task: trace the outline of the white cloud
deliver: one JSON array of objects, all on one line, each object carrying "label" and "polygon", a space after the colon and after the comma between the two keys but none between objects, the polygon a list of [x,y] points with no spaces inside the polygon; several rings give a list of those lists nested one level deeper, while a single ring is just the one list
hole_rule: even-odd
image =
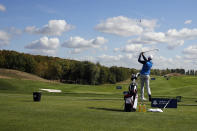
[{"label": "white cloud", "polygon": [[189,60],[192,59],[197,59],[197,45],[192,45],[188,47],[183,50],[182,52],[184,56],[184,58]]},{"label": "white cloud", "polygon": [[105,55],[104,53],[104,55],[97,57],[101,59],[102,59],[102,60],[107,62],[114,61],[118,61],[122,58],[124,57],[121,55],[115,56]]},{"label": "white cloud", "polygon": [[178,31],[175,29],[169,29],[166,34],[167,36],[167,37],[175,39],[179,39],[186,40],[193,39],[197,37],[197,28],[192,29],[184,28]]},{"label": "white cloud", "polygon": [[171,49],[173,49],[178,46],[182,46],[186,40],[189,40],[196,39],[197,35],[197,28],[192,29],[184,28],[178,31],[175,29],[169,29],[166,34],[166,39],[168,44],[168,48]]},{"label": "white cloud", "polygon": [[127,44],[125,47],[117,48],[114,49],[114,51],[120,51],[126,53],[133,53],[145,51],[149,50],[151,48],[145,47],[144,48],[142,44]]},{"label": "white cloud", "polygon": [[176,47],[181,46],[184,44],[184,40],[176,40],[178,41],[174,40],[170,41],[169,39],[167,48],[171,50],[175,49]]},{"label": "white cloud", "polygon": [[197,55],[197,45],[192,45],[184,49],[183,53],[188,54],[193,54]]},{"label": "white cloud", "polygon": [[27,49],[28,49],[32,50],[35,54],[45,54],[54,55],[56,51],[59,46],[59,39],[57,38],[49,38],[45,36],[46,37],[43,37],[38,40],[36,40],[30,43],[30,44],[24,47]]},{"label": "white cloud", "polygon": [[70,50],[69,53],[70,54],[78,54],[82,52],[83,50],[84,49],[75,48],[77,49]]},{"label": "white cloud", "polygon": [[[158,56],[156,55],[153,60],[153,68],[158,69],[164,69],[169,68],[170,69],[174,69],[179,67],[179,62],[175,61],[175,59],[170,58],[166,58],[162,56]],[[175,64],[176,62],[176,66]]]},{"label": "white cloud", "polygon": [[0,4],[0,11],[2,11],[2,12],[6,11],[6,7],[4,5]]},{"label": "white cloud", "polygon": [[101,32],[112,34],[118,35],[121,36],[130,36],[139,35],[143,33],[145,31],[149,31],[154,30],[154,29],[156,25],[156,20],[148,20],[144,19],[140,20],[140,22],[135,19],[131,19],[123,16],[119,16],[115,17],[109,18],[107,20],[102,22],[95,27],[95,29]]},{"label": "white cloud", "polygon": [[183,23],[186,24],[191,24],[192,22],[192,20],[187,20]]},{"label": "white cloud", "polygon": [[128,43],[133,44],[155,44],[162,43],[166,42],[166,37],[164,33],[160,32],[147,32],[143,34],[139,37],[134,39],[129,40]]},{"label": "white cloud", "polygon": [[182,46],[186,40],[189,40],[196,39],[197,35],[197,28],[192,29],[184,28],[180,30],[173,29],[169,29],[166,33],[160,32],[146,32],[140,35],[139,37],[128,40],[128,43],[131,44],[167,44],[167,48],[170,49],[174,49],[179,46]]},{"label": "white cloud", "polygon": [[7,28],[4,32],[4,30],[0,30],[0,47],[8,45],[13,37],[20,35],[22,33],[21,30],[14,28],[16,27],[12,27],[8,29]]},{"label": "white cloud", "polygon": [[10,41],[11,37],[10,34],[7,33],[7,32],[0,30],[0,47],[3,46],[8,45]]},{"label": "white cloud", "polygon": [[102,64],[108,66],[119,66],[126,67],[130,67],[131,68],[136,66],[132,63],[137,59],[133,58],[133,55],[132,54],[120,55],[115,56],[111,55],[107,55],[105,54],[97,57],[96,56],[96,61],[98,61]]},{"label": "white cloud", "polygon": [[61,36],[62,34],[63,33],[72,29],[73,29],[73,26],[68,24],[67,23],[65,20],[50,20],[47,25],[45,25],[41,28],[37,28],[34,26],[29,26],[25,28],[25,31],[29,33],[36,34],[40,34],[52,36]]},{"label": "white cloud", "polygon": [[[107,40],[103,37],[96,37],[95,39],[85,40],[84,38],[80,37],[70,37],[70,39],[66,41],[62,44],[63,47],[75,49],[74,50],[70,52],[73,53],[79,53],[83,51],[84,50],[91,48],[99,48],[99,49],[109,40]],[[106,45],[105,47],[102,49],[106,49]]]},{"label": "white cloud", "polygon": [[139,24],[138,22],[138,24],[143,27],[144,27],[145,31],[153,31],[154,29],[157,25],[157,21],[153,19],[153,20],[141,19]]},{"label": "white cloud", "polygon": [[167,69],[165,68],[172,69],[177,69],[175,68],[183,69],[187,69],[185,70],[192,69],[197,69],[196,64],[197,64],[195,60],[197,57],[194,59],[195,58],[191,58],[191,56],[187,58],[186,56],[175,56],[170,58],[166,58],[162,56],[157,56],[153,61],[154,65],[153,67],[157,69]]}]

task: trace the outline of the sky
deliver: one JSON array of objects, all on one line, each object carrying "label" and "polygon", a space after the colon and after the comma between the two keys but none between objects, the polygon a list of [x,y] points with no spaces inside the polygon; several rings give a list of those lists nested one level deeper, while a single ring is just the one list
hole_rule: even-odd
[{"label": "sky", "polygon": [[141,51],[142,52],[154,49],[159,49],[159,51],[152,51],[144,54],[147,57],[153,54],[153,69],[173,69],[180,68],[197,70],[197,18],[196,14],[197,10],[197,1],[193,0],[108,0],[25,0],[0,0],[0,50],[13,50],[19,52],[32,54],[58,57],[66,59],[73,59],[82,61],[87,60],[96,63],[98,62],[102,65],[109,66],[119,66],[140,69],[141,65],[138,61],[138,57]]}]

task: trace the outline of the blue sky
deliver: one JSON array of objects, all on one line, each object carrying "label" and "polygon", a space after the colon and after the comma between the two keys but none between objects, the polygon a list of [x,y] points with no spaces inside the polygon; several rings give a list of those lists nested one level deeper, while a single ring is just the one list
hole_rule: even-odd
[{"label": "blue sky", "polygon": [[146,54],[146,56],[151,54],[154,56],[153,61],[154,65],[153,68],[165,69],[168,68],[174,68],[197,69],[197,29],[196,6],[197,2],[194,0],[138,0],[57,0],[53,1],[45,0],[2,0],[0,3],[0,49],[14,50],[27,53],[54,56],[79,60],[88,60],[94,62],[99,62],[103,65],[110,66],[114,65],[141,69],[141,65],[137,62],[137,57],[141,51],[146,51],[151,49],[158,48],[160,52],[151,52]]}]

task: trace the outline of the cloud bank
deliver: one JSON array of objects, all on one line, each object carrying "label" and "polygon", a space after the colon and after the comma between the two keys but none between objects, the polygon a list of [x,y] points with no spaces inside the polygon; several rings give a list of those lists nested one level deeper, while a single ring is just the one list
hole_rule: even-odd
[{"label": "cloud bank", "polygon": [[97,37],[93,39],[87,40],[84,39],[84,38],[76,36],[77,37],[70,37],[70,39],[64,42],[63,41],[62,47],[71,48],[74,50],[70,53],[79,53],[87,49],[94,48],[102,48],[103,45],[107,42],[109,41],[103,37]]},{"label": "cloud bank", "polygon": [[51,36],[60,36],[65,32],[70,30],[74,28],[72,25],[68,24],[67,23],[65,20],[51,20],[48,22],[49,23],[40,28],[36,28],[35,26],[29,26],[25,28],[25,32],[27,32],[33,34],[39,34]]},{"label": "cloud bank", "polygon": [[29,44],[26,46],[24,47],[27,49],[31,49],[29,50],[33,51],[34,54],[40,54],[53,55],[55,54],[58,47],[59,47],[60,43],[58,38],[49,38],[45,36],[46,37],[43,37],[38,40],[33,41]]},{"label": "cloud bank", "polygon": [[197,59],[197,45],[191,45],[189,46],[182,51],[183,55],[184,53],[184,58],[190,60],[196,61]]},{"label": "cloud bank", "polygon": [[108,18],[107,20],[103,21],[97,25],[96,25],[95,29],[101,32],[112,34],[120,36],[126,36],[124,37],[139,35],[146,31],[150,31],[154,30],[154,29],[156,25],[156,20],[148,20],[144,19],[139,21],[140,20],[128,18],[123,16],[118,16],[116,17]]},{"label": "cloud bank", "polygon": [[[195,28],[191,29],[185,28],[179,29],[181,30],[173,29],[169,29],[165,32],[156,32],[154,28],[158,27],[157,22],[157,20],[151,19],[150,20],[146,19],[142,19],[138,20],[130,18],[123,16],[118,16],[116,17],[112,17],[105,20],[96,25],[95,29],[101,32],[110,34],[114,34],[120,36],[133,37],[135,38],[130,39],[127,44],[134,44],[137,48],[136,44],[144,44],[151,45],[162,44],[166,44],[167,48],[167,49],[172,50],[184,44],[186,40],[189,40],[196,39],[197,35],[197,29]],[[193,21],[192,20],[189,20],[185,21],[185,24],[189,24]]]},{"label": "cloud bank", "polygon": [[127,45],[123,47],[117,48],[114,49],[115,52],[120,51],[124,53],[134,53],[139,52],[146,51],[150,49],[149,47],[145,47],[141,44],[127,44]]},{"label": "cloud bank", "polygon": [[11,38],[10,34],[7,33],[7,32],[0,30],[0,47],[3,46],[5,46],[9,44]]}]

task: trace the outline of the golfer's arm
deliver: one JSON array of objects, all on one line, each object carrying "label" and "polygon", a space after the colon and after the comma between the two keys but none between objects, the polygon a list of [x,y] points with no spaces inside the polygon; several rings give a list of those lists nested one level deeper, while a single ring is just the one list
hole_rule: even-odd
[{"label": "golfer's arm", "polygon": [[141,53],[138,59],[138,62],[142,64],[146,63],[144,62],[146,61],[142,61],[141,58]]},{"label": "golfer's arm", "polygon": [[146,60],[147,62],[147,59],[142,53],[142,56],[145,62]]},{"label": "golfer's arm", "polygon": [[142,63],[141,59],[141,55],[140,53],[138,60],[139,63]]}]

